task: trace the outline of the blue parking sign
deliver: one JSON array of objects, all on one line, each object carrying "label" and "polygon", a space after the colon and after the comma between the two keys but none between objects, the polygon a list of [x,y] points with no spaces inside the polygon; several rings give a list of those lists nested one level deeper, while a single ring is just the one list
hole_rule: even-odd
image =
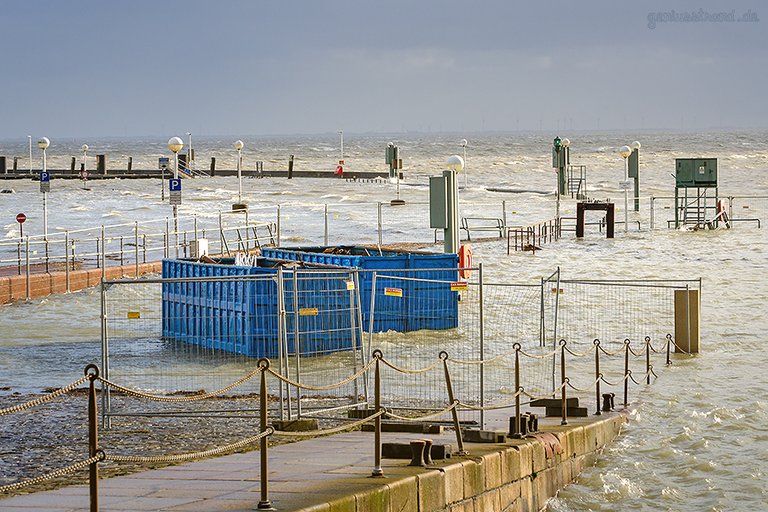
[{"label": "blue parking sign", "polygon": [[181,179],[179,178],[174,178],[169,180],[169,190],[172,192],[177,191],[181,191]]},{"label": "blue parking sign", "polygon": [[42,171],[40,174],[40,181],[42,182],[46,182],[50,181],[50,173],[46,171]]}]

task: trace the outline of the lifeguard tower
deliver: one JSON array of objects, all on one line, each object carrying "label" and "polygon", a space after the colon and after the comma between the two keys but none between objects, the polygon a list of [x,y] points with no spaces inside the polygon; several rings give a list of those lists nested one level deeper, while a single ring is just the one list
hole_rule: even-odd
[{"label": "lifeguard tower", "polygon": [[726,227],[730,226],[723,206],[718,197],[717,164],[717,158],[677,158],[676,162],[675,213],[675,228],[688,227],[695,229],[716,228],[719,222],[725,222]]}]

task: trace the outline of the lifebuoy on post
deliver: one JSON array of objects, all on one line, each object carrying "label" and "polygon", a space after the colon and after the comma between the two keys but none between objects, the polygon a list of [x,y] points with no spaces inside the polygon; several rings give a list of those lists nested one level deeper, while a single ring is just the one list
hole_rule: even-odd
[{"label": "lifebuoy on post", "polygon": [[472,248],[470,244],[466,244],[461,246],[458,253],[459,259],[459,268],[460,266],[459,275],[460,277],[466,279],[470,278],[471,274],[472,260]]}]

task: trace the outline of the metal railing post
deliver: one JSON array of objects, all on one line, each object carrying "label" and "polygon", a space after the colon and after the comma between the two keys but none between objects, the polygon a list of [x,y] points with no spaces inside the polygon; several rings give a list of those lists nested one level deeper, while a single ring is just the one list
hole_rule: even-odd
[{"label": "metal railing post", "polygon": [[654,213],[655,203],[655,198],[652,194],[652,196],[650,196],[650,229],[653,230],[655,225],[655,217]]},{"label": "metal railing post", "polygon": [[29,245],[29,236],[27,234],[25,244],[25,252],[26,280],[25,278],[26,284],[26,298],[28,301],[31,297],[30,276],[30,268]]},{"label": "metal railing post", "polygon": [[281,209],[280,205],[277,205],[277,212],[276,227],[277,235],[276,246],[279,248],[281,244]]},{"label": "metal railing post", "polygon": [[120,243],[120,266],[124,266],[124,237],[121,235],[119,239]]},{"label": "metal railing post", "polygon": [[667,334],[666,337],[666,364],[668,367],[671,363],[670,354],[672,342],[672,338],[671,334]]},{"label": "metal railing post", "polygon": [[383,229],[382,206],[382,202],[377,202],[378,218],[378,224],[377,228],[378,232],[378,245],[381,246],[383,242]]},{"label": "metal railing post", "polygon": [[69,236],[68,231],[65,231],[65,289],[68,294],[70,291],[70,281],[69,248]]},{"label": "metal railing post", "polygon": [[647,384],[651,384],[650,373],[651,366],[650,359],[650,348],[651,338],[648,336],[645,337],[646,353],[646,380]]},{"label": "metal railing post", "polygon": [[443,361],[444,373],[448,397],[450,404],[455,405],[452,409],[452,417],[456,434],[458,451],[458,455],[465,455],[468,453],[464,447],[463,439],[459,421],[456,401],[454,395],[449,371],[447,362],[448,358],[448,353],[442,350],[439,354],[439,358]]},{"label": "metal railing post", "polygon": [[568,425],[567,416],[567,391],[566,393],[567,382],[565,361],[566,345],[566,339],[560,339],[561,353],[561,404],[562,414],[561,425]]},{"label": "metal railing post", "polygon": [[601,415],[601,388],[600,383],[601,379],[600,364],[600,339],[594,339],[593,344],[595,351],[595,376],[596,382],[595,386],[596,398],[596,411],[595,415]]},{"label": "metal railing post", "polygon": [[625,348],[624,383],[624,402],[623,404],[625,408],[628,406],[628,393],[629,369],[630,339],[624,339]]},{"label": "metal railing post", "polygon": [[[373,477],[383,477],[384,473],[381,464],[382,451],[381,442],[381,414],[374,419],[375,439],[375,448],[374,453],[375,459],[374,468],[371,475]],[[378,349],[373,351],[372,356],[375,360],[374,383],[374,403],[375,413],[379,413],[381,409],[381,388],[380,365],[380,361],[384,354]]]},{"label": "metal railing post", "polygon": [[[88,438],[89,458],[95,457],[99,451],[98,444],[98,425],[95,383],[99,376],[99,371],[96,365],[90,364],[85,367],[85,374],[89,379],[88,404]],[[99,508],[98,501],[98,481],[99,477],[98,460],[89,464],[89,480],[90,512],[98,512]]]},{"label": "metal railing post", "polygon": [[328,206],[327,202],[324,206],[324,245],[327,246],[329,245],[329,236],[328,213]]},{"label": "metal railing post", "polygon": [[45,263],[46,273],[50,272],[49,267],[49,241],[47,237],[44,239],[45,253]]},{"label": "metal railing post", "polygon": [[139,244],[138,225],[138,221],[135,221],[134,232],[134,241],[135,271],[135,278],[139,278]]},{"label": "metal railing post", "polygon": [[106,261],[105,256],[106,251],[105,238],[105,228],[103,224],[101,227],[101,256],[100,254],[102,280],[106,279],[105,278],[105,265]]},{"label": "metal railing post", "polygon": [[521,344],[516,342],[512,345],[515,352],[515,377],[514,375],[515,383],[515,429],[511,437],[518,439],[522,438],[521,423],[521,405],[520,394],[521,390],[520,383],[520,356]]},{"label": "metal railing post", "polygon": [[[268,497],[268,448],[267,436],[260,438],[260,500],[256,509],[267,510],[272,509],[272,504]],[[260,391],[259,395],[260,401],[260,432],[263,433],[267,431],[268,427],[268,401],[267,403],[268,392],[266,380],[266,374],[269,367],[269,359],[263,358],[258,361],[258,366],[261,371],[260,378]]]},{"label": "metal railing post", "polygon": [[484,408],[485,404],[484,391],[485,376],[484,355],[484,309],[483,268],[483,264],[479,262],[478,269],[479,291],[479,345],[480,367],[480,408],[480,426],[481,430],[484,430],[485,424],[485,413]]},{"label": "metal railing post", "polygon": [[[292,274],[293,300],[294,343],[296,356],[295,359],[296,382],[301,383],[301,346],[300,319],[297,270],[293,269]],[[296,387],[297,418],[302,418],[301,397],[301,389]]]}]

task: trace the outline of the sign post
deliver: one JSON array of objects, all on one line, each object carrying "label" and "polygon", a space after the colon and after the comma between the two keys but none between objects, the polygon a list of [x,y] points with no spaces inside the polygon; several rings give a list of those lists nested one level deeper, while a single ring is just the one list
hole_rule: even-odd
[{"label": "sign post", "polygon": [[18,213],[16,216],[16,220],[19,224],[20,229],[19,242],[17,248],[18,270],[18,274],[21,275],[21,256],[20,258],[21,250],[21,245],[23,241],[23,224],[26,220],[27,216],[23,213]]}]

